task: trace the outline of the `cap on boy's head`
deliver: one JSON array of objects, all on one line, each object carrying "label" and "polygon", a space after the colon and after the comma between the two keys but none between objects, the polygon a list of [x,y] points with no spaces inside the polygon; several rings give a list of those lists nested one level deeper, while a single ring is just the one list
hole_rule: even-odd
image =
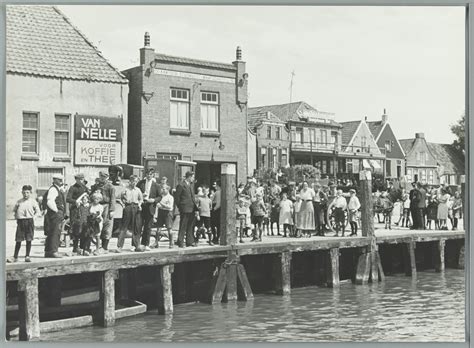
[{"label": "cap on boy's head", "polygon": [[355,189],[350,189],[349,192],[352,193],[356,193]]},{"label": "cap on boy's head", "polygon": [[30,185],[25,185],[22,187],[22,191],[32,191],[32,186]]},{"label": "cap on boy's head", "polygon": [[52,177],[53,179],[64,180],[64,178],[62,174],[53,174]]},{"label": "cap on boy's head", "polygon": [[83,179],[85,178],[84,174],[80,173],[78,173],[74,175],[74,178],[77,179]]},{"label": "cap on boy's head", "polygon": [[149,174],[155,173],[155,169],[154,168],[150,168],[148,171],[148,175]]},{"label": "cap on boy's head", "polygon": [[109,176],[108,172],[104,171],[99,171],[99,176],[101,177],[108,178]]},{"label": "cap on boy's head", "polygon": [[194,174],[194,172],[190,171],[189,171],[185,173],[185,178],[187,179],[193,176]]}]

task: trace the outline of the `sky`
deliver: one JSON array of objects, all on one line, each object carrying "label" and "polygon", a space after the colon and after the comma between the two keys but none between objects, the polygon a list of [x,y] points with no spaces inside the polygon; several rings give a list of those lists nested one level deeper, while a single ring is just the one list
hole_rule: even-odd
[{"label": "sky", "polygon": [[144,33],[148,31],[151,37],[151,46],[158,53],[229,63],[235,60],[235,48],[240,45],[249,76],[249,107],[290,102],[290,79],[294,71],[292,101],[304,101],[321,111],[335,113],[335,120],[341,122],[366,118],[370,121],[380,120],[385,109],[397,139],[413,138],[416,132],[423,132],[428,142],[451,143],[455,138],[448,128],[460,118],[465,109],[465,13],[463,7],[365,7],[273,6],[125,6],[72,5],[58,7],[98,48],[115,67],[122,70],[139,65],[139,48],[143,47]]}]

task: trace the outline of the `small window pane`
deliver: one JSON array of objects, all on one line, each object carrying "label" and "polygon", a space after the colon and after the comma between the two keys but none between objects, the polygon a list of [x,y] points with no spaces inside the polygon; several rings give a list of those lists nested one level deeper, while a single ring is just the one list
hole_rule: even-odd
[{"label": "small window pane", "polygon": [[37,153],[37,132],[32,130],[23,130],[22,139],[22,151],[28,153]]},{"label": "small window pane", "polygon": [[66,132],[55,132],[55,153],[67,154],[70,152],[68,151],[69,145],[68,147],[69,141],[69,134]]},{"label": "small window pane", "polygon": [[24,113],[23,116],[23,128],[37,129],[38,125],[38,116],[37,114],[29,113]]}]

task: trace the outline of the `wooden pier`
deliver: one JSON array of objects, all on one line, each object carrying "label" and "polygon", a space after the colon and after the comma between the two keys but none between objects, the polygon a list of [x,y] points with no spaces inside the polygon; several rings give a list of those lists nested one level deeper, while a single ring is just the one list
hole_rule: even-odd
[{"label": "wooden pier", "polygon": [[[30,263],[20,262],[6,265],[6,281],[18,284],[19,334],[21,340],[34,340],[40,337],[41,327],[48,327],[46,323],[40,323],[39,316],[38,285],[39,278],[66,277],[73,274],[100,272],[102,281],[100,291],[99,310],[95,322],[105,327],[114,325],[116,317],[116,288],[114,284],[129,280],[124,270],[131,270],[147,266],[154,266],[160,275],[161,283],[155,294],[161,297],[161,313],[167,314],[173,312],[173,297],[172,278],[174,265],[205,260],[224,260],[213,284],[211,302],[229,301],[238,300],[237,289],[239,285],[243,292],[241,299],[249,299],[253,297],[251,286],[245,274],[245,269],[240,260],[248,256],[257,255],[274,255],[275,289],[276,293],[284,295],[290,294],[291,286],[292,257],[295,253],[327,251],[327,286],[334,287],[339,286],[339,257],[342,250],[354,249],[363,256],[371,244],[371,237],[326,237],[296,238],[266,237],[262,242],[258,242],[221,246],[208,246],[203,244],[195,248],[175,249],[160,249],[143,253],[129,252],[88,257],[67,257],[60,259],[35,259]],[[376,235],[376,244],[382,258],[386,255],[381,251],[383,246],[400,245],[405,249],[403,262],[406,266],[406,275],[417,276],[416,260],[417,246],[427,243],[434,243],[433,254],[437,255],[435,266],[436,271],[443,271],[445,267],[445,246],[449,243],[458,243],[458,267],[463,267],[462,249],[465,236],[464,231],[385,231],[377,230]],[[357,280],[358,272],[366,273],[358,264],[355,270]],[[368,280],[359,283],[366,284]]]},{"label": "wooden pier", "polygon": [[[202,300],[211,303],[218,303],[222,301],[251,300],[253,296],[253,289],[262,288],[258,281],[263,278],[264,287],[280,295],[289,295],[297,273],[310,274],[329,287],[339,287],[341,278],[350,279],[356,284],[383,281],[386,275],[398,272],[394,264],[400,264],[406,276],[416,276],[418,263],[424,269],[432,268],[439,272],[443,272],[447,265],[458,268],[464,268],[464,231],[448,231],[375,230],[371,201],[368,197],[370,178],[362,184],[362,199],[362,236],[352,237],[337,237],[333,236],[302,238],[264,237],[263,242],[236,243],[235,216],[233,211],[235,186],[231,171],[223,172],[223,191],[228,200],[221,211],[226,227],[219,246],[209,246],[202,241],[197,247],[167,249],[163,248],[145,252],[127,252],[86,257],[67,257],[59,259],[48,259],[33,257],[31,263],[20,262],[6,265],[6,278],[8,285],[15,287],[18,295],[18,323],[20,340],[39,340],[41,331],[51,330],[52,325],[59,330],[68,327],[93,323],[106,327],[114,325],[116,319],[125,315],[115,307],[120,300],[136,301],[136,272],[144,269],[155,276],[156,281],[150,287],[155,296],[159,314],[173,313],[173,305],[180,295],[181,302],[186,301],[186,273],[182,271],[187,266],[192,266],[194,273],[201,264],[207,262],[211,272],[199,274],[199,280],[205,278],[208,296]],[[39,282],[44,279],[51,279],[53,285],[47,288],[47,293],[56,307],[61,305],[60,281],[78,274],[95,274],[100,280],[98,304],[92,312],[92,316],[54,321],[54,325],[46,321],[40,322]]]}]

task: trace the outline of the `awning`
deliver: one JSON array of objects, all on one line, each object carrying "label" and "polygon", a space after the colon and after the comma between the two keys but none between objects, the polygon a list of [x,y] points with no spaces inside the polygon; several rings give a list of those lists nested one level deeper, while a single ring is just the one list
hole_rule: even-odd
[{"label": "awning", "polygon": [[371,167],[368,161],[369,160],[363,159],[362,164],[363,164],[363,168],[366,169],[371,169]]},{"label": "awning", "polygon": [[371,165],[375,168],[373,169],[382,169],[379,163],[377,162],[379,161],[373,160],[369,160]]}]

